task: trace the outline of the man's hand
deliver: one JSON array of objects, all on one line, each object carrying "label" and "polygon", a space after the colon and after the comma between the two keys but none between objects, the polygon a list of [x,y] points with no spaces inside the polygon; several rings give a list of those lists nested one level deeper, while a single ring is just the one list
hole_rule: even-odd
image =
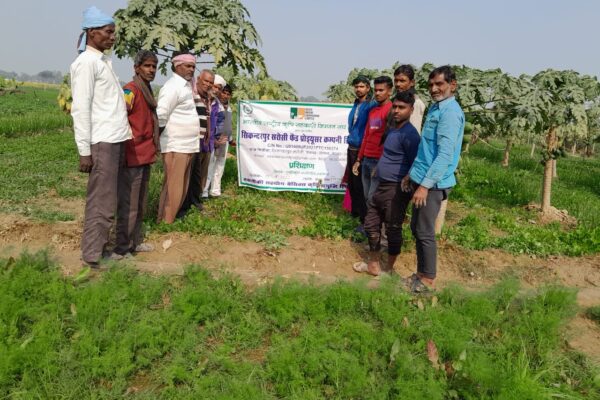
[{"label": "man's hand", "polygon": [[220,146],[226,144],[228,139],[227,136],[223,135],[222,136],[221,135],[217,141],[217,145]]},{"label": "man's hand", "polygon": [[402,179],[401,184],[401,190],[404,192],[410,192],[411,188],[410,177],[411,176],[407,175]]},{"label": "man's hand", "polygon": [[426,201],[428,193],[428,189],[422,186],[419,186],[415,192],[412,198],[413,203],[416,208],[420,208],[424,206],[426,206]]},{"label": "man's hand", "polygon": [[353,175],[357,176],[359,175],[360,161],[356,161],[353,165],[352,167],[352,171]]},{"label": "man's hand", "polygon": [[80,156],[79,161],[79,170],[80,172],[89,173],[91,172],[93,166],[93,162],[91,154],[90,156]]}]

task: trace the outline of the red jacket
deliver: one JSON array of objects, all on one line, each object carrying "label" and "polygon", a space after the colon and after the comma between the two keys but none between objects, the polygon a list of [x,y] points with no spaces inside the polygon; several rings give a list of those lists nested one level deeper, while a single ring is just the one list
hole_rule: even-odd
[{"label": "red jacket", "polygon": [[135,167],[154,163],[156,159],[156,147],[153,140],[154,124],[151,110],[146,102],[142,92],[133,81],[124,86],[124,91],[128,114],[129,123],[132,129],[133,139],[128,140],[125,145],[126,149],[126,153],[125,158],[127,167]]},{"label": "red jacket", "polygon": [[381,145],[381,139],[386,127],[387,118],[392,106],[392,102],[388,101],[383,105],[378,105],[370,110],[363,139],[358,156],[358,160],[361,160],[365,157],[378,159],[381,157],[383,150],[383,145]]}]

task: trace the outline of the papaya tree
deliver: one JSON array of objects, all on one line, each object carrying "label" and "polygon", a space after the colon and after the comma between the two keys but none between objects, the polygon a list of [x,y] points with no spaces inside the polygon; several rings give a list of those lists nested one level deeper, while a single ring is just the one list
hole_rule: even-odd
[{"label": "papaya tree", "polygon": [[586,109],[587,121],[586,133],[585,142],[585,155],[588,157],[592,156],[595,143],[600,141],[600,100],[596,100],[589,103]]},{"label": "papaya tree", "polygon": [[254,26],[249,19],[249,12],[239,0],[130,0],[126,8],[118,10],[115,14],[117,32],[114,50],[117,56],[121,58],[127,56],[132,57],[141,49],[151,50],[161,56],[162,60],[159,67],[164,74],[167,70],[167,65],[173,51],[188,51],[199,56],[210,55],[217,67],[230,66],[236,73],[239,69],[251,72],[257,69],[266,70],[264,59],[256,47],[261,44],[260,38]]},{"label": "papaya tree", "polygon": [[554,163],[564,152],[560,144],[561,137],[559,135],[565,131],[558,128],[574,124],[584,123],[587,118],[585,111],[585,92],[582,86],[583,80],[580,74],[574,71],[560,71],[549,69],[534,75],[531,81],[536,87],[522,98],[523,105],[533,110],[537,118],[537,131],[545,134],[545,146],[542,161],[544,168],[542,191],[542,214],[548,214],[551,206],[551,192]]}]

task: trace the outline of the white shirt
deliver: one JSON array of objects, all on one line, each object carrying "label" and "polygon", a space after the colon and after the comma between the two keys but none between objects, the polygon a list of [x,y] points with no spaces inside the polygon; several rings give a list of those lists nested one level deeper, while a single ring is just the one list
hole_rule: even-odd
[{"label": "white shirt", "polygon": [[415,127],[420,135],[421,131],[423,117],[426,107],[423,101],[419,97],[415,95],[415,99],[414,108],[409,120],[411,124]]},{"label": "white shirt", "polygon": [[73,99],[71,113],[73,119],[76,145],[81,156],[91,156],[91,145],[101,142],[114,143],[122,142],[132,138],[131,129],[128,122],[126,106],[122,89],[118,78],[114,72],[109,57],[89,46],[79,55],[70,67],[72,95]]},{"label": "white shirt", "polygon": [[191,82],[187,81],[175,73],[164,85],[160,90],[158,97],[157,113],[160,126],[165,128],[160,137],[161,153],[171,152],[182,153],[196,153],[200,151],[200,123],[193,96]]}]

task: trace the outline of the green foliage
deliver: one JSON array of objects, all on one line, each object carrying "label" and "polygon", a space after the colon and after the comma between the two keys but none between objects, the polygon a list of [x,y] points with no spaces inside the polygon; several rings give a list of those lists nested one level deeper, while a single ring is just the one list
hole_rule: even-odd
[{"label": "green foliage", "polygon": [[[394,280],[384,281],[378,290],[367,289],[365,282],[318,285],[279,282],[250,290],[231,277],[215,278],[203,268],[189,267],[183,277],[151,277],[126,268],[114,268],[86,282],[62,276],[45,253],[0,261],[0,397],[53,398],[228,398],[235,399],[316,398],[346,398],[377,399],[400,398],[540,398],[555,397],[599,399],[593,380],[597,372],[586,360],[564,349],[561,337],[565,322],[576,313],[574,292],[552,286],[526,296],[514,281],[507,281],[479,294],[452,287],[441,292],[435,305],[425,298],[422,311]],[[431,340],[437,347],[442,370],[436,370],[427,357],[427,342]]]},{"label": "green foliage", "polygon": [[167,63],[173,50],[189,50],[198,55],[211,54],[217,67],[230,66],[236,71],[240,69],[251,72],[257,69],[265,71],[266,69],[263,57],[255,47],[260,44],[260,38],[254,26],[249,20],[249,12],[239,0],[131,0],[125,9],[118,10],[115,14],[116,25],[118,29],[115,53],[120,57],[128,56],[133,57],[140,49],[148,49],[166,57],[160,65],[162,72],[166,72]]},{"label": "green foliage", "polygon": [[67,114],[70,114],[72,105],[72,100],[73,102],[70,84],[70,75],[68,74],[64,76],[62,84],[61,84],[57,98],[57,100],[60,110]]}]

